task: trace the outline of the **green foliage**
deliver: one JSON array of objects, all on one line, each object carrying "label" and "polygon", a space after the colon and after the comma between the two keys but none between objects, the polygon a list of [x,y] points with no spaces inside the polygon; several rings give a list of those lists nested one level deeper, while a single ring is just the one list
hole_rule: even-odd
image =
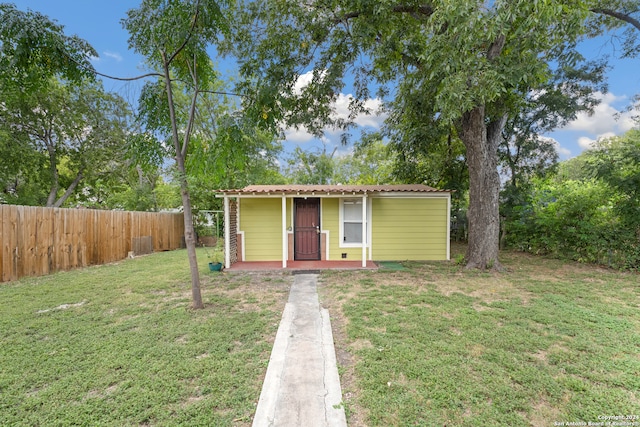
[{"label": "green foliage", "polygon": [[332,181],[335,183],[368,185],[387,184],[395,183],[396,181],[393,176],[393,169],[397,159],[396,154],[384,143],[380,134],[376,133],[364,134],[361,140],[354,144],[353,151],[347,154],[334,157],[334,169]]},{"label": "green foliage", "polygon": [[334,184],[333,177],[335,164],[334,159],[335,149],[331,154],[327,154],[326,147],[321,151],[312,152],[304,151],[301,147],[296,147],[292,155],[287,161],[286,175],[293,184],[313,184],[317,185]]},{"label": "green foliage", "polygon": [[20,157],[21,161],[3,167],[4,190],[12,202],[41,205],[60,206],[79,190],[91,186],[93,181],[109,174],[124,161],[125,141],[130,119],[130,112],[124,100],[119,96],[105,91],[100,83],[89,80],[74,82],[61,81],[54,77],[39,83],[37,88],[25,93],[11,86],[0,86],[0,92],[4,97],[5,108],[0,111],[0,128],[4,129],[6,135],[0,143],[0,149],[8,155],[5,159]]},{"label": "green foliage", "polygon": [[41,83],[47,84],[51,77],[57,76],[76,81],[94,77],[94,70],[89,58],[99,56],[90,44],[76,36],[66,36],[63,31],[64,27],[37,12],[29,10],[25,12],[19,10],[11,3],[0,3],[0,78],[2,85],[13,84],[19,86],[25,93],[38,89]]},{"label": "green foliage", "polygon": [[561,165],[560,172],[555,178],[534,180],[529,195],[514,205],[513,218],[506,223],[508,243],[519,249],[539,253],[547,253],[586,262],[601,263],[619,268],[636,269],[640,268],[640,202],[638,190],[640,171],[640,133],[633,129],[624,136],[601,142],[599,147]]},{"label": "green foliage", "polygon": [[507,122],[498,151],[503,174],[508,178],[502,192],[501,215],[510,221],[514,210],[528,202],[527,198],[531,190],[531,179],[542,178],[550,173],[554,173],[557,167],[558,157],[556,142],[542,135],[566,124],[580,112],[591,112],[600,101],[594,96],[597,91],[606,91],[606,85],[603,84],[605,64],[596,62],[575,65],[567,63],[553,71],[553,77],[537,91],[529,91],[523,98],[519,109],[515,110]]},{"label": "green foliage", "polygon": [[[170,183],[165,183],[162,178],[157,176],[152,176],[156,181],[149,181],[145,178],[141,179],[131,176],[118,176],[117,183],[101,182],[97,183],[93,188],[94,192],[98,193],[101,184],[105,186],[101,198],[94,198],[84,203],[79,201],[78,204],[96,208],[118,209],[130,211],[156,211],[179,208],[181,205],[181,201],[179,189],[177,185]],[[90,204],[96,200],[102,203],[98,205]]]},{"label": "green foliage", "polygon": [[[239,59],[242,77],[239,90],[252,95],[246,101],[255,116],[262,112],[271,125],[305,126],[312,134],[321,134],[326,127],[348,129],[357,115],[365,110],[365,101],[370,98],[373,85],[379,86],[378,96],[387,96],[385,108],[391,112],[389,126],[400,135],[396,140],[409,146],[399,151],[406,153],[416,144],[440,144],[442,136],[455,132],[466,146],[471,179],[469,199],[472,222],[470,226],[470,266],[483,266],[498,254],[498,239],[492,228],[499,222],[497,204],[499,185],[497,162],[497,142],[506,118],[518,110],[524,96],[534,90],[541,89],[551,77],[551,63],[575,65],[582,58],[573,47],[584,31],[583,22],[589,11],[584,1],[534,1],[526,0],[485,2],[476,0],[448,0],[428,3],[383,1],[367,2],[348,0],[309,4],[295,0],[241,1],[234,23],[233,37],[223,43],[220,51],[233,52]],[[353,82],[354,96],[349,105],[350,115],[346,120],[333,114],[333,103],[347,82]],[[451,176],[458,185],[464,181],[463,174],[456,171]],[[302,86],[300,77],[311,70],[312,78]],[[406,165],[413,165],[408,155]]]},{"label": "green foliage", "polygon": [[609,232],[615,225],[615,219],[611,214],[611,208],[608,204],[608,187],[594,180],[577,181],[566,181],[558,183],[549,181],[539,181],[530,206],[524,205],[523,209],[531,208],[532,212],[517,212],[528,216],[528,221],[518,222],[510,229],[509,236],[528,245],[528,249],[520,245],[519,249],[527,249],[536,253],[549,253],[566,257],[584,262],[595,262],[604,261],[612,247]]},{"label": "green foliage", "polygon": [[[545,82],[549,76],[547,60],[555,58],[578,37],[587,9],[579,2],[569,8],[561,2],[499,1],[487,6],[475,0],[448,1],[427,5],[401,5],[391,2],[365,3],[347,0],[311,7],[293,0],[243,2],[234,21],[234,38],[223,42],[223,50],[234,52],[240,60],[241,71],[247,79],[240,84],[245,93],[256,93],[250,102],[257,103],[256,110],[268,112],[275,122],[307,126],[312,133],[319,133],[326,124],[344,128],[348,124],[332,115],[330,104],[343,87],[345,72],[354,72],[355,97],[350,106],[353,114],[363,110],[362,101],[371,96],[371,83],[388,84],[396,85],[395,98],[399,103],[413,104],[409,117],[419,110],[417,102],[422,102],[425,116],[453,122],[478,105],[494,105],[493,109],[514,107],[518,97]],[[315,70],[310,83],[302,89],[295,85],[297,78],[308,69]],[[503,36],[504,48],[497,51],[499,58],[490,57],[489,48]],[[415,126],[421,122],[409,119]]]},{"label": "green foliage", "polygon": [[594,150],[586,154],[587,162],[595,171],[596,177],[605,182],[625,196],[625,204],[619,208],[629,207],[632,211],[627,213],[624,217],[640,219],[640,212],[634,210],[640,207],[640,129],[629,130],[624,136],[601,141]]}]

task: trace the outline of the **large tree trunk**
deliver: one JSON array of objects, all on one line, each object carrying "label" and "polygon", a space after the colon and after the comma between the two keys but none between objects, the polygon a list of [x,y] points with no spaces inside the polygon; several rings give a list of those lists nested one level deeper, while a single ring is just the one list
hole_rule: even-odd
[{"label": "large tree trunk", "polygon": [[497,167],[498,161],[497,151],[501,132],[506,120],[506,116],[485,125],[485,106],[479,106],[464,114],[462,119],[460,136],[466,148],[470,182],[468,220],[469,224],[467,259],[467,268],[484,268],[502,269],[498,259],[500,226],[499,211],[499,193],[500,181]]}]

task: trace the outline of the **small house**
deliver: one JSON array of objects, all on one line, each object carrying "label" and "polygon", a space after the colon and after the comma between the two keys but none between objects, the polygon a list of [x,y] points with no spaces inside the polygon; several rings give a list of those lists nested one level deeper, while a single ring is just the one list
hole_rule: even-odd
[{"label": "small house", "polygon": [[225,253],[225,267],[229,268],[234,262],[279,261],[284,269],[290,261],[359,261],[364,268],[371,261],[429,260],[448,260],[450,256],[449,238],[450,228],[450,192],[435,189],[425,185],[253,185],[240,189],[219,191],[217,197],[224,197]]}]

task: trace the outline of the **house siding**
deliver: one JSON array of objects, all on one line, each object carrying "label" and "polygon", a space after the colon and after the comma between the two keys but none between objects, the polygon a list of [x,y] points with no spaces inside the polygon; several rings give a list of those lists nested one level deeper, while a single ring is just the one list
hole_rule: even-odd
[{"label": "house siding", "polygon": [[372,198],[372,259],[377,260],[447,260],[447,211],[448,203],[446,198]]},{"label": "house siding", "polygon": [[[282,200],[278,198],[269,198],[259,199],[248,198],[246,199],[240,199],[240,230],[244,232],[245,255],[246,257],[245,261],[276,261],[282,259]],[[287,211],[289,212],[291,204],[287,203]]]}]

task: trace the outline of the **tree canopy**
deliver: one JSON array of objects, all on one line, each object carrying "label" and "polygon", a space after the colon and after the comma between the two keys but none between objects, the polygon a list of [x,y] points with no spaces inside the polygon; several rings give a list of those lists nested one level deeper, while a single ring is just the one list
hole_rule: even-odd
[{"label": "tree canopy", "polygon": [[[230,40],[227,49],[237,53],[245,80],[240,86],[246,92],[255,92],[254,98],[267,119],[276,124],[302,125],[319,134],[326,125],[347,128],[348,123],[332,115],[332,102],[345,86],[347,72],[353,75],[354,97],[350,105],[353,116],[364,109],[364,102],[372,93],[373,83],[379,86],[378,95],[390,95],[392,108],[401,108],[413,124],[426,123],[447,128],[454,125],[466,149],[466,159],[470,174],[470,223],[468,267],[498,266],[498,194],[497,149],[507,117],[523,103],[523,95],[549,81],[551,62],[574,64],[581,59],[572,48],[583,30],[583,23],[589,12],[586,4],[577,0],[568,4],[564,2],[499,1],[455,0],[433,3],[361,2],[349,0],[303,3],[291,0],[241,1],[235,31],[237,38]],[[313,69],[313,79],[301,89],[297,84],[299,75]],[[425,121],[413,121],[412,117],[422,117]]]},{"label": "tree canopy", "polygon": [[11,3],[0,3],[0,79],[3,85],[12,84],[19,84],[26,93],[39,84],[47,84],[51,76],[57,76],[76,81],[85,78],[93,78],[95,71],[90,61],[91,56],[97,57],[97,53],[89,43],[75,35],[69,36],[64,33],[64,27],[38,12],[32,11],[20,11]]}]

